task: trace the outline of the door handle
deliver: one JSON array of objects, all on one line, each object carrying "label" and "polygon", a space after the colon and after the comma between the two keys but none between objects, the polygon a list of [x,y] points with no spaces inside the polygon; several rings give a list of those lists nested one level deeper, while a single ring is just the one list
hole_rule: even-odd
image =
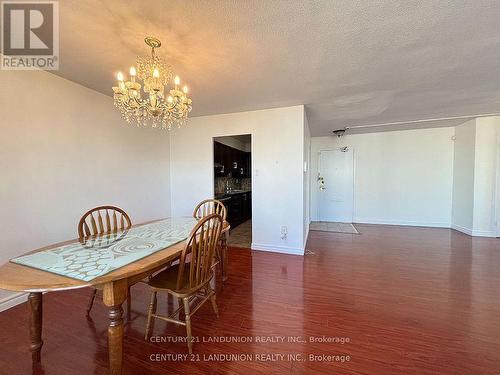
[{"label": "door handle", "polygon": [[326,190],[324,177],[319,174],[318,173],[318,177],[317,180],[319,184],[319,188],[321,192],[322,191]]}]

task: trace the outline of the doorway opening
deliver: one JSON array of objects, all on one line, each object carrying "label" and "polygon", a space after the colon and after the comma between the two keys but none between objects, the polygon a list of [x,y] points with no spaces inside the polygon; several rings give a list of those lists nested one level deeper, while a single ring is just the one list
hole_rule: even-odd
[{"label": "doorway opening", "polygon": [[317,183],[318,195],[317,193],[318,221],[311,223],[310,229],[315,230],[357,234],[357,230],[352,224],[354,212],[354,163],[353,150],[347,146],[342,148],[331,150],[323,150],[319,152]]},{"label": "doorway opening", "polygon": [[245,134],[243,135],[216,137],[213,139],[214,145],[214,198],[220,201],[225,205],[227,212],[227,220],[231,226],[230,237],[229,235],[228,246],[237,247],[251,248],[252,238],[252,170],[251,163],[252,159],[251,134]]}]

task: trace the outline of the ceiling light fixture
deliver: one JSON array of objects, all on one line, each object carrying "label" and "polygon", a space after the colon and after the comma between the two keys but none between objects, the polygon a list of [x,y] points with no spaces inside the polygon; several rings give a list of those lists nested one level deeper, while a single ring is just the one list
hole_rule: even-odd
[{"label": "ceiling light fixture", "polygon": [[[127,81],[122,72],[117,73],[118,86],[112,87],[114,94],[114,103],[128,123],[133,123],[139,126],[145,126],[150,122],[152,127],[170,130],[172,126],[180,127],[187,122],[188,114],[192,108],[192,101],[188,96],[188,86],[180,87],[180,80],[178,76],[173,77],[171,69],[155,53],[155,49],[161,46],[160,40],[153,37],[146,37],[145,42],[151,49],[151,56],[145,57],[138,57],[136,66],[130,68],[130,80]],[[168,90],[168,84],[173,82],[173,88]]]},{"label": "ceiling light fixture", "polygon": [[348,128],[345,128],[343,129],[334,130],[331,132],[339,138],[343,137],[345,134]]}]

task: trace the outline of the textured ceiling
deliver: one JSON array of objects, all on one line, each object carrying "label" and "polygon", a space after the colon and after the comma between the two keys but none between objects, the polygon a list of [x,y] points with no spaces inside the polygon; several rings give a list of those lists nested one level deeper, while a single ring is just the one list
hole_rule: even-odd
[{"label": "textured ceiling", "polygon": [[60,0],[60,71],[55,73],[110,96],[115,74],[118,70],[127,71],[137,56],[150,53],[142,39],[147,35],[158,36],[164,45],[157,51],[191,87],[194,106],[193,116],[305,104],[312,135],[327,135],[333,129],[359,125],[500,112],[500,0],[457,1],[433,0],[407,1],[299,0],[183,1]]}]

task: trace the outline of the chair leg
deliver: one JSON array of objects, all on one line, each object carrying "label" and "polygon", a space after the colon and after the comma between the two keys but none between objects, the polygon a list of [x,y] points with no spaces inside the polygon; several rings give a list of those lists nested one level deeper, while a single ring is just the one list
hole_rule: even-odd
[{"label": "chair leg", "polygon": [[94,301],[97,293],[97,289],[94,289],[88,304],[86,312],[86,314],[88,317],[93,306]]},{"label": "chair leg", "polygon": [[148,317],[145,335],[145,340],[149,340],[148,339],[154,327],[154,319],[152,315],[156,313],[157,303],[157,292],[152,290],[151,294],[151,298],[148,310]]},{"label": "chair leg", "polygon": [[228,256],[227,251],[228,253],[227,238],[228,234],[226,233],[221,235],[223,236],[222,237],[221,241],[222,245],[221,248],[220,261],[221,265],[222,281],[225,282],[228,278],[227,274],[228,270]]},{"label": "chair leg", "polygon": [[223,238],[222,237],[219,241],[217,248],[216,246],[216,250],[218,261],[218,270],[222,277],[224,274],[224,267],[222,255],[223,247],[225,246]]},{"label": "chair leg", "polygon": [[186,326],[187,340],[189,354],[192,354],[192,342],[191,321],[190,312],[189,299],[187,298],[183,298],[184,305],[185,319]]},{"label": "chair leg", "polygon": [[211,280],[209,284],[212,289],[215,290],[217,289],[217,278],[215,273],[214,276]]},{"label": "chair leg", "polygon": [[219,316],[218,307],[217,308],[216,297],[215,292],[211,290],[208,291],[212,293],[210,298],[212,305],[214,311],[218,319]]},{"label": "chair leg", "polygon": [[177,319],[180,320],[181,313],[181,309],[180,308],[183,302],[182,303],[182,298],[177,298],[177,308],[178,310],[177,315]]}]

